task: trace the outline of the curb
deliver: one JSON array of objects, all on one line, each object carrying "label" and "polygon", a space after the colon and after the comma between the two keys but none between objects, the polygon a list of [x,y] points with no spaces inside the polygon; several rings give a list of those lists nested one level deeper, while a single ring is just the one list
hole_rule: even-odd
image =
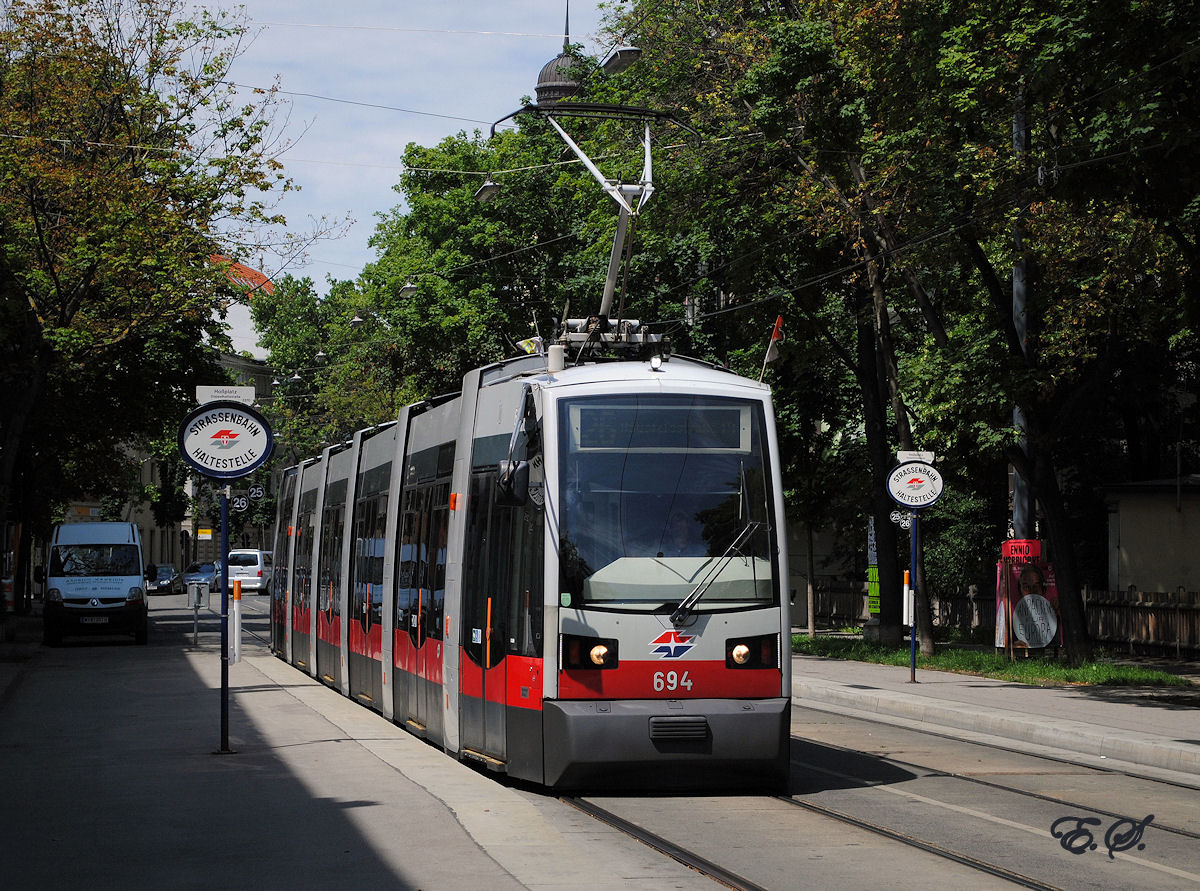
[{"label": "curb", "polygon": [[1065,751],[1191,774],[1200,775],[1200,747],[1129,731],[1122,731],[1088,723],[1044,717],[1031,718],[1009,711],[978,708],[959,703],[951,704],[905,693],[885,690],[863,691],[793,677],[792,700],[802,707],[805,699],[854,710],[996,736]]}]

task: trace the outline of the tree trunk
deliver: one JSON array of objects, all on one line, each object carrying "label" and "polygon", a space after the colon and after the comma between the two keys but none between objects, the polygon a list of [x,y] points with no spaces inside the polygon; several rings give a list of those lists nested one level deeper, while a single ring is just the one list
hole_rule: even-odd
[{"label": "tree trunk", "polygon": [[806,597],[807,607],[807,632],[810,639],[815,638],[815,587],[814,583],[815,575],[814,536],[812,522],[806,522],[807,543],[808,549]]},{"label": "tree trunk", "polygon": [[887,645],[899,645],[902,638],[901,625],[901,577],[896,529],[889,516],[893,505],[886,489],[886,480],[893,464],[883,392],[887,392],[885,383],[881,386],[872,309],[873,301],[869,291],[860,287],[854,289],[852,313],[856,323],[856,377],[862,398],[864,425],[871,471],[869,502],[875,525],[880,588],[879,641]]},{"label": "tree trunk", "polygon": [[1051,458],[1038,449],[1034,453],[1031,487],[1035,497],[1042,507],[1054,570],[1065,651],[1072,664],[1079,664],[1091,658],[1091,644],[1086,622],[1076,556],[1075,539],[1071,523],[1066,511]]},{"label": "tree trunk", "polygon": [[[49,371],[49,358],[40,325],[31,309],[22,312],[21,337],[7,360],[8,365],[3,375],[10,399],[6,416],[0,419],[0,531],[12,519],[19,456],[25,454],[25,439],[31,418]],[[16,517],[18,522],[24,518]]]},{"label": "tree trunk", "polygon": [[[914,607],[921,654],[925,656],[934,656],[933,627],[931,605],[925,578],[923,554],[923,536],[917,532],[917,554],[913,582],[915,592]],[[914,524],[914,531],[919,528],[919,524]]]}]

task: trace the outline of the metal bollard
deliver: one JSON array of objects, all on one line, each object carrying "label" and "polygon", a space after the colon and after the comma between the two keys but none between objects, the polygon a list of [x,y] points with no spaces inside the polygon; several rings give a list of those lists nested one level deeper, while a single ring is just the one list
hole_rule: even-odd
[{"label": "metal bollard", "polygon": [[198,646],[198,614],[204,597],[207,592],[207,585],[193,582],[187,584],[187,595],[188,603],[193,610],[194,616],[194,625],[193,642],[194,646]]},{"label": "metal bollard", "polygon": [[241,580],[233,580],[232,585],[232,603],[231,616],[232,626],[230,636],[230,645],[231,649],[230,658],[231,663],[239,663],[241,656],[241,620],[242,616],[241,605]]}]

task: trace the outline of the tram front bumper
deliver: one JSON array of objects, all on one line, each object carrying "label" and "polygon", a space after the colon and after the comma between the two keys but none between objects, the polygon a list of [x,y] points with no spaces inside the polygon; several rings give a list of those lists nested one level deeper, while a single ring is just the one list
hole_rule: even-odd
[{"label": "tram front bumper", "polygon": [[544,701],[545,785],[562,789],[599,788],[633,788],[648,784],[660,789],[716,789],[779,788],[786,784],[789,764],[790,699],[752,700],[674,700]]}]

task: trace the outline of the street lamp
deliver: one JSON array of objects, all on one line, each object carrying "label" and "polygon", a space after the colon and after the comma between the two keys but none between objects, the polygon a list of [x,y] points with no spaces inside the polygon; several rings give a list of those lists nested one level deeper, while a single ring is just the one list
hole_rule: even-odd
[{"label": "street lamp", "polygon": [[602,71],[611,76],[617,74],[625,70],[639,59],[642,51],[638,48],[626,46],[624,47],[617,47],[612,50],[601,64]]},{"label": "street lamp", "polygon": [[501,189],[501,186],[492,179],[489,172],[484,182],[474,194],[474,199],[481,203],[487,203],[494,199]]}]

